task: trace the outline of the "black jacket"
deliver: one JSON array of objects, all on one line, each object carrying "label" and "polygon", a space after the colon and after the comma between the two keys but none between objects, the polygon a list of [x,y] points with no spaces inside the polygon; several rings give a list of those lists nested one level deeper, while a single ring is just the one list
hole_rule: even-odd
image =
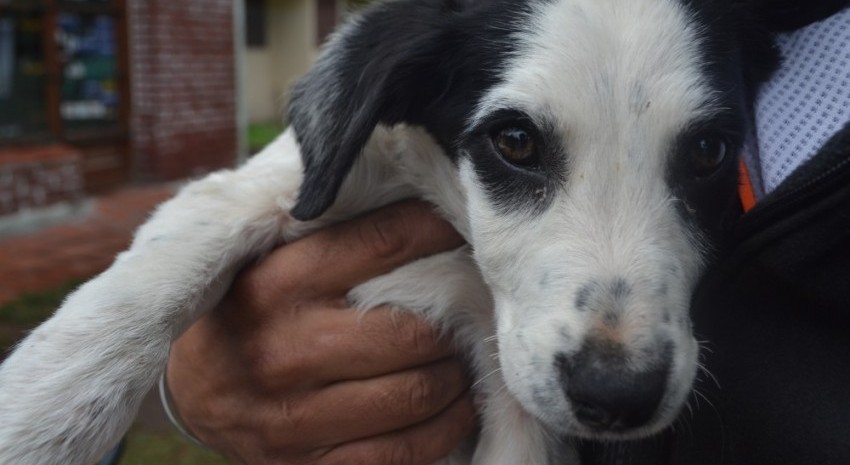
[{"label": "black jacket", "polygon": [[850,124],[830,140],[820,152],[742,218],[736,227],[733,253],[711,270],[695,296],[693,318],[698,339],[707,341],[702,360],[717,381],[702,373],[690,402],[694,412],[684,411],[674,429],[657,438],[631,444],[583,444],[583,464],[620,465],[850,465]]}]

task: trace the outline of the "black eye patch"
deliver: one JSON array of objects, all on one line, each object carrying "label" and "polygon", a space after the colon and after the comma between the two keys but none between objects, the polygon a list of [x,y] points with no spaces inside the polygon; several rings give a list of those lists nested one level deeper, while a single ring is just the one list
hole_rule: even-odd
[{"label": "black eye patch", "polygon": [[535,214],[542,212],[549,206],[554,195],[564,184],[567,173],[566,151],[552,124],[533,119],[523,112],[512,110],[499,110],[490,115],[465,134],[461,145],[464,152],[468,154],[478,177],[487,191],[488,197],[498,210],[506,214],[526,213]]},{"label": "black eye patch", "polygon": [[743,149],[746,124],[743,115],[729,111],[691,124],[681,131],[672,144],[668,168],[667,181],[671,190],[676,197],[680,215],[689,223],[694,224],[702,233],[718,243],[726,221],[737,209],[738,166],[740,153]]}]

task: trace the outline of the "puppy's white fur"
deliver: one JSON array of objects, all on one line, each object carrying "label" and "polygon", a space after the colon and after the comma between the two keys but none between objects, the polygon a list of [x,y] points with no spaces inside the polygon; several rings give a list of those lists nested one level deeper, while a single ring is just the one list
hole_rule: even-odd
[{"label": "puppy's white fur", "polygon": [[[170,343],[195,319],[218,302],[240,266],[267,253],[274,246],[375,207],[413,196],[428,199],[475,248],[465,248],[419,261],[354,289],[350,296],[362,309],[386,302],[414,311],[453,330],[470,355],[483,403],[483,430],[472,462],[478,465],[537,465],[578,462],[563,436],[570,434],[592,435],[575,423],[550,359],[559,351],[576,351],[593,324],[569,304],[581,282],[623,274],[640,288],[628,303],[629,343],[637,353],[650,352],[651,331],[658,329],[675,343],[675,359],[662,416],[642,433],[646,434],[668,422],[689,389],[695,369],[695,345],[686,320],[688,301],[701,261],[698,241],[675,215],[674,200],[664,185],[665,148],[683,125],[713,108],[711,96],[702,82],[694,44],[700,39],[679,3],[672,0],[561,0],[539,3],[528,33],[517,37],[521,49],[504,73],[503,83],[484,96],[472,124],[497,109],[518,108],[535,118],[555,121],[570,155],[567,188],[546,194],[553,204],[537,217],[503,214],[493,205],[468,159],[455,165],[423,130],[408,127],[378,128],[342,188],[336,204],[318,220],[300,223],[289,216],[303,176],[296,135],[290,130],[239,170],[220,172],[193,183],[160,208],[110,269],[75,292],[53,318],[33,332],[0,368],[0,464],[33,465],[50,464],[89,465],[114,444],[127,429],[140,402],[164,367]],[[675,290],[662,303],[676,318],[664,325],[650,290],[663,285]]]},{"label": "puppy's white fur", "polygon": [[[702,267],[702,244],[676,214],[676,198],[664,182],[672,141],[687,124],[719,110],[700,68],[699,35],[680,3],[673,1],[565,1],[541,3],[528,32],[517,38],[523,45],[516,61],[505,72],[504,81],[484,96],[475,119],[479,120],[502,108],[518,109],[542,121],[554,122],[570,160],[564,191],[544,193],[553,204],[537,218],[505,215],[493,208],[484,189],[467,189],[476,259],[495,297],[501,364],[507,384],[526,409],[562,433],[581,434],[584,429],[573,420],[567,398],[555,385],[558,375],[550,353],[577,351],[593,329],[595,321],[571,304],[581,284],[622,278],[637,290],[626,305],[624,326],[634,327],[628,345],[636,354],[653,343],[651,328],[658,327],[673,340],[675,348],[670,390],[661,407],[668,422],[677,412],[695,374],[696,344],[688,328],[662,325],[661,307],[668,309],[679,325],[687,325],[690,296]],[[473,165],[464,163],[460,170],[465,186],[479,183]],[[652,293],[663,286],[672,292],[662,300]]]}]

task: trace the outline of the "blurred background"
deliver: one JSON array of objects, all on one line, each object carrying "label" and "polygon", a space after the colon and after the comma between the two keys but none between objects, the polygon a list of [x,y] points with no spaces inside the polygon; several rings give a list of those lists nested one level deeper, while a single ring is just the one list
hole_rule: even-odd
[{"label": "blurred background", "polygon": [[[107,267],[117,253],[128,246],[133,230],[146,219],[155,205],[170,197],[183,181],[214,170],[240,164],[282,131],[288,90],[295,79],[309,68],[323,42],[339,23],[369,0],[0,0],[0,360],[26,331],[51,314],[67,293]],[[150,396],[128,440],[122,464],[207,464],[226,463],[178,438],[163,418],[157,400]]]}]

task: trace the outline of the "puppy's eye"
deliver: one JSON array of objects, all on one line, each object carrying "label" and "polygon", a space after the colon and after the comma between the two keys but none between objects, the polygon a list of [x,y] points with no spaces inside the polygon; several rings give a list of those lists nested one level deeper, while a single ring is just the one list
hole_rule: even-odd
[{"label": "puppy's eye", "polygon": [[534,163],[537,157],[537,152],[536,145],[533,138],[529,132],[519,127],[510,127],[499,130],[493,137],[493,142],[495,147],[501,155],[508,161],[514,164],[521,165],[528,165]]},{"label": "puppy's eye", "polygon": [[698,138],[691,143],[687,150],[688,161],[692,169],[694,175],[698,177],[706,177],[712,174],[720,168],[728,155],[728,145],[722,138],[706,136]]}]

